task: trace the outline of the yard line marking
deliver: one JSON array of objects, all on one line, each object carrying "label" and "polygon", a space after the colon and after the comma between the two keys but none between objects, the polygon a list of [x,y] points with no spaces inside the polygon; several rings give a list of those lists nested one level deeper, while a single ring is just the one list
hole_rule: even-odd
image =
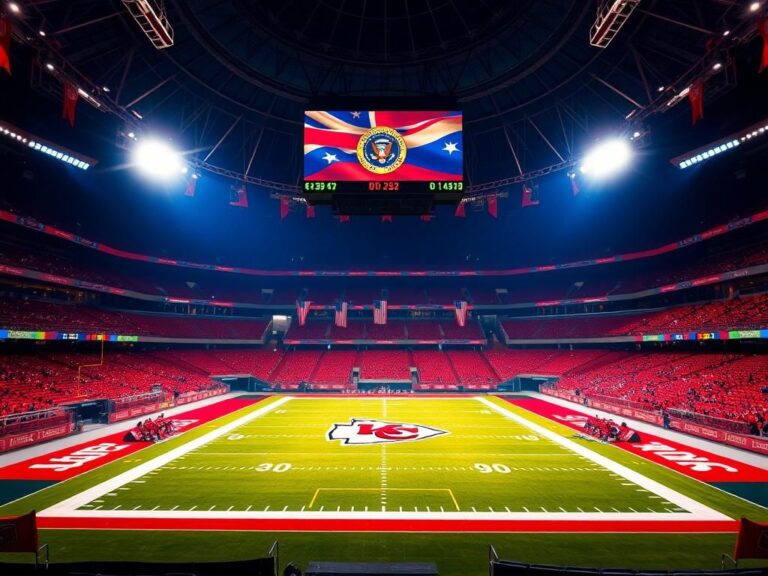
[{"label": "yard line marking", "polygon": [[523,505],[523,509],[526,513],[529,512],[528,508],[524,506]]},{"label": "yard line marking", "polygon": [[580,444],[562,436],[550,429],[529,420],[483,397],[475,397],[478,401],[505,417],[522,425],[565,448],[590,460],[594,463],[606,469],[611,473],[621,477],[641,487],[645,491],[649,491],[664,497],[665,499],[695,515],[697,520],[728,520],[727,516],[715,510],[616,462]]},{"label": "yard line marking", "polygon": [[137,479],[150,472],[188,454],[193,450],[198,449],[210,442],[256,419],[293,399],[291,396],[285,396],[267,404],[252,412],[236,419],[182,445],[92,487],[74,496],[64,500],[40,512],[37,516],[66,516],[69,511],[74,510],[100,496],[128,483],[146,483]]},{"label": "yard line marking", "polygon": [[173,511],[177,509],[178,507],[178,505],[174,506],[172,509],[171,507],[171,511]]},{"label": "yard line marking", "polygon": [[195,510],[197,507],[197,505],[193,505],[191,509],[189,510],[190,512]]}]

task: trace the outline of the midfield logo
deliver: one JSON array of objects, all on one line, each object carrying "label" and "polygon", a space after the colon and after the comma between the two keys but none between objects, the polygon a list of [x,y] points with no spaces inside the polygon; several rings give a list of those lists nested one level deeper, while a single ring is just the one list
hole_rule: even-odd
[{"label": "midfield logo", "polygon": [[349,424],[335,424],[328,434],[328,440],[341,440],[344,445],[360,445],[386,443],[405,442],[421,440],[445,434],[445,431],[418,424],[387,422],[368,419],[352,419]]}]

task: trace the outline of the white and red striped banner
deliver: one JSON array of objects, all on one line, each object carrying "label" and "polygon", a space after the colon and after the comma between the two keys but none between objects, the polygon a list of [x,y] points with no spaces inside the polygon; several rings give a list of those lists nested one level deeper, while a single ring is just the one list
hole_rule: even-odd
[{"label": "white and red striped banner", "polygon": [[387,323],[387,300],[375,300],[373,305],[374,313],[374,323],[383,325]]},{"label": "white and red striped banner", "polygon": [[335,326],[346,328],[347,326],[347,322],[348,302],[344,301],[337,301],[335,305]]},{"label": "white and red striped banner", "polygon": [[296,302],[297,313],[299,321],[299,326],[304,326],[311,306],[311,301],[305,300],[300,300]]},{"label": "white and red striped banner", "polygon": [[466,321],[468,310],[468,301],[455,301],[455,312],[457,323],[460,327],[464,327],[466,325]]}]

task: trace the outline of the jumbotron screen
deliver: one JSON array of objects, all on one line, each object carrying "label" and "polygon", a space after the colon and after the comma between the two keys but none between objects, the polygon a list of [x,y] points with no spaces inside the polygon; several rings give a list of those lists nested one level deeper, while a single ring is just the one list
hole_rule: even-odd
[{"label": "jumbotron screen", "polygon": [[368,192],[418,193],[463,192],[463,164],[462,113],[457,111],[403,111],[360,110],[356,111],[306,111],[304,118],[304,193],[334,194],[339,193],[358,194]]}]

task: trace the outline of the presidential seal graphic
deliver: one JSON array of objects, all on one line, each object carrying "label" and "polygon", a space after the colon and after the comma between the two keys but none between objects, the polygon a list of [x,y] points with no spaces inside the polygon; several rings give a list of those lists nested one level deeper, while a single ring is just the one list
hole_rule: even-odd
[{"label": "presidential seal graphic", "polygon": [[387,174],[393,172],[403,164],[406,156],[406,146],[403,138],[396,130],[386,127],[374,127],[363,133],[358,142],[357,149],[357,157],[359,162],[366,170],[378,174]]}]

